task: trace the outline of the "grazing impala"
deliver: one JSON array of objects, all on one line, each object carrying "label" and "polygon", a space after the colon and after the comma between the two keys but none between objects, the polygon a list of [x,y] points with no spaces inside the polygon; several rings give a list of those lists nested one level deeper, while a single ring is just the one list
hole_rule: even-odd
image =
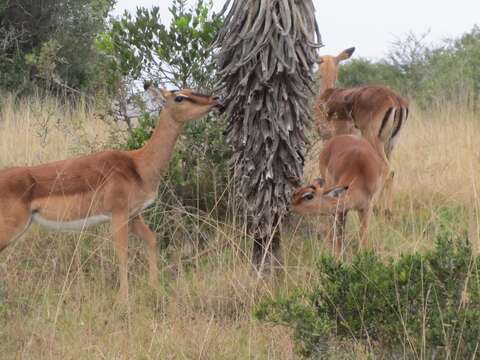
[{"label": "grazing impala", "polygon": [[165,103],[155,130],[151,138],[143,148],[133,151],[111,150],[52,163],[28,167],[16,167],[0,171],[0,251],[26,231],[32,221],[53,230],[81,230],[89,226],[111,221],[113,238],[118,256],[120,269],[120,297],[128,298],[128,229],[147,243],[150,280],[153,285],[157,279],[156,237],[143,220],[142,211],[154,201],[162,172],[167,166],[177,139],[187,122],[202,117],[215,108],[221,108],[221,103],[217,97],[201,95],[188,90],[170,91],[155,89],[151,87],[147,90]]},{"label": "grazing impala", "polygon": [[[359,132],[366,138],[383,158],[389,162],[392,151],[402,128],[408,118],[409,110],[407,101],[387,87],[383,86],[362,86],[351,88],[335,88],[339,63],[351,57],[356,48],[350,48],[343,51],[338,56],[322,56],[319,60],[319,71],[321,79],[320,93],[314,108],[316,123],[322,138],[326,139],[339,134],[349,134]],[[383,207],[386,213],[391,213],[392,190],[394,173],[393,169],[385,183],[384,194],[384,202]]]},{"label": "grazing impala", "polygon": [[332,246],[337,257],[341,255],[343,236],[347,214],[351,209],[358,212],[361,224],[361,245],[364,249],[368,244],[368,228],[373,206],[380,194],[389,172],[388,163],[378,153],[366,139],[357,135],[338,135],[328,141],[320,154],[320,168],[322,178],[316,180],[310,185],[297,189],[292,196],[291,205],[292,210],[298,213],[306,215],[330,215],[334,217],[335,226],[332,238]]}]

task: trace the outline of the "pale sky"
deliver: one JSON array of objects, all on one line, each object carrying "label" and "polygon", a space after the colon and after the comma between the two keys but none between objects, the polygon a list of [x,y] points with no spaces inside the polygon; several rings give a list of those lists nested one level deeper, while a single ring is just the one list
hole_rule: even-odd
[{"label": "pale sky", "polygon": [[[428,43],[437,43],[443,39],[458,36],[472,29],[474,24],[480,25],[480,0],[458,0],[454,1],[442,0],[356,0],[330,1],[314,0],[317,18],[325,47],[320,50],[320,54],[335,54],[348,47],[355,46],[357,50],[355,55],[374,59],[384,56],[394,41],[410,31],[419,35],[429,32],[427,39]],[[137,6],[151,7],[155,5],[160,7],[163,22],[168,23],[170,19],[168,11],[171,1],[167,0],[118,0],[113,15],[121,14],[125,10],[133,12]],[[214,9],[220,9],[225,0],[214,0]],[[189,1],[195,4],[195,0]]]}]

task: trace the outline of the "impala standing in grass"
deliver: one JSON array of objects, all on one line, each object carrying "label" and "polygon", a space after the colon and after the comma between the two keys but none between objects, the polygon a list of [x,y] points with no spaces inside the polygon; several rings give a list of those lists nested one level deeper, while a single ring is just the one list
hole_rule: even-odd
[{"label": "impala standing in grass", "polygon": [[[319,96],[314,107],[316,124],[322,138],[328,139],[335,135],[359,132],[388,163],[393,149],[400,133],[408,117],[409,111],[409,102],[386,86],[361,86],[350,88],[336,88],[336,83],[338,72],[338,65],[343,61],[351,57],[356,48],[350,48],[343,51],[337,56],[326,55],[319,58],[319,72],[321,79],[321,84]],[[385,184],[385,208],[389,213],[390,207],[393,176],[394,172],[392,170]]]},{"label": "impala standing in grass", "polygon": [[221,103],[217,97],[201,95],[188,90],[171,91],[159,90],[151,87],[147,90],[162,99],[165,104],[153,135],[142,149],[131,151],[112,150],[41,165],[10,168],[0,171],[0,251],[26,231],[32,221],[54,230],[81,230],[89,226],[111,221],[113,238],[120,266],[120,297],[128,299],[128,229],[147,243],[151,284],[155,284],[157,279],[156,238],[154,234],[144,222],[142,211],[154,202],[162,173],[167,166],[177,139],[186,123],[202,117],[212,110],[221,107]]},{"label": "impala standing in grass", "polygon": [[368,227],[374,204],[379,197],[389,173],[389,166],[385,159],[381,157],[368,141],[359,135],[338,135],[329,140],[324,147],[320,155],[320,166],[321,178],[316,180],[310,185],[297,189],[292,196],[291,205],[292,210],[303,215],[330,215],[334,220],[335,225],[333,229],[332,246],[337,257],[341,255],[344,230],[347,215],[350,210],[355,210],[359,215],[361,226],[361,247],[368,248]]}]

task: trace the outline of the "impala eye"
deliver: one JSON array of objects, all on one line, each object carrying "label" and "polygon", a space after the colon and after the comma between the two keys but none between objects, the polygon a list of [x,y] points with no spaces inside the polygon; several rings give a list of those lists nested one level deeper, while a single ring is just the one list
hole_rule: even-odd
[{"label": "impala eye", "polygon": [[176,96],[174,100],[176,102],[182,102],[185,98],[186,97],[180,96]]},{"label": "impala eye", "polygon": [[302,199],[311,200],[314,198],[314,194],[311,192],[307,192],[309,193],[305,193],[302,197]]}]

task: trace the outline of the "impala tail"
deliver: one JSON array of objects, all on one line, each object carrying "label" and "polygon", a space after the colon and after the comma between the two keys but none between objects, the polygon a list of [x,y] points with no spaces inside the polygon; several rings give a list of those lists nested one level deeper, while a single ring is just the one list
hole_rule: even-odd
[{"label": "impala tail", "polygon": [[396,113],[399,111],[395,108],[390,106],[386,112],[382,121],[378,135],[379,138],[382,142],[387,143],[390,138],[392,133],[395,126]]},{"label": "impala tail", "polygon": [[389,151],[387,152],[391,152],[391,151],[395,145],[397,140],[398,140],[398,136],[402,127],[403,127],[407,120],[408,119],[409,111],[408,107],[400,107],[397,111],[397,115],[395,118],[395,122],[394,127],[392,133],[390,137],[386,143],[386,147]]}]

